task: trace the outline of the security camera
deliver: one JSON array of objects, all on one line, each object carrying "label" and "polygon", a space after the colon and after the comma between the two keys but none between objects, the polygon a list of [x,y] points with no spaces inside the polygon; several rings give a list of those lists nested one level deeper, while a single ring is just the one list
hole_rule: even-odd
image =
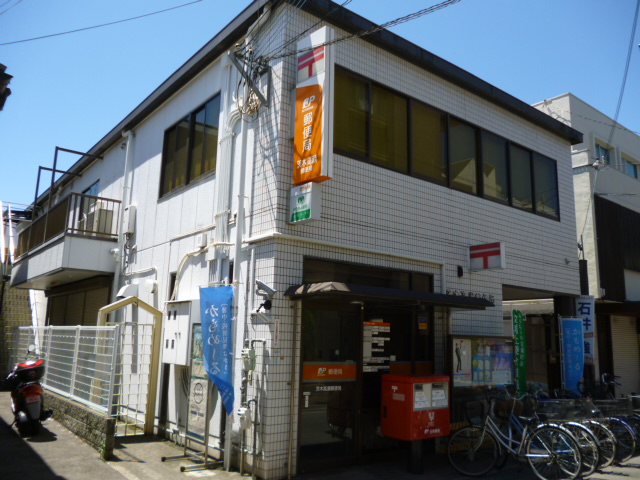
[{"label": "security camera", "polygon": [[277,291],[263,282],[258,280],[256,280],[257,291],[256,292],[257,294],[267,298],[267,299],[271,300]]},{"label": "security camera", "polygon": [[266,310],[270,310],[272,306],[272,299],[276,292],[276,290],[263,282],[256,279],[256,284],[257,288],[256,293],[264,298],[264,302],[258,306],[257,312],[260,312],[261,308],[263,308]]}]

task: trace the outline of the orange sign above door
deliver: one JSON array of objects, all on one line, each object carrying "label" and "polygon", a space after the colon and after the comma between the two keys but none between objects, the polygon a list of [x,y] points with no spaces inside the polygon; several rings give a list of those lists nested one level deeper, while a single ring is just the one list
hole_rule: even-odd
[{"label": "orange sign above door", "polygon": [[330,364],[303,364],[303,380],[307,381],[312,380],[356,380],[356,365],[351,363],[347,364],[343,363],[334,363]]}]

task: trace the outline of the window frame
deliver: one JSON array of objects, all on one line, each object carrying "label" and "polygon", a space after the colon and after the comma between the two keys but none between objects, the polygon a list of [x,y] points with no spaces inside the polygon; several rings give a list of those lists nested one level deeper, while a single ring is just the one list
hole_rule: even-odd
[{"label": "window frame", "polygon": [[[216,145],[216,164],[215,168],[192,177],[192,165],[194,161],[194,140],[196,128],[196,118],[199,112],[204,111],[206,116],[206,106],[217,98],[219,99],[218,116],[218,124],[221,111],[221,92],[217,92],[181,118],[164,130],[163,137],[160,180],[158,198],[164,198],[189,186],[199,180],[215,174],[217,167],[217,149],[219,141],[219,135]],[[172,132],[176,135],[179,126],[185,121],[187,122],[186,161],[182,174],[185,178],[184,182],[165,191],[165,182],[168,171],[167,165],[168,159],[168,150],[170,142],[167,141],[168,135]],[[177,165],[176,158],[173,157],[172,175],[174,182],[178,177],[176,171]],[[174,142],[174,154],[177,143],[178,142]]]},{"label": "window frame", "polygon": [[[557,167],[558,163],[555,159],[523,146],[504,137],[461,118],[363,76],[337,64],[335,69],[364,83],[367,91],[366,104],[366,155],[361,155],[333,146],[333,153],[388,170],[403,174],[460,192],[469,194],[502,205],[514,208],[553,220],[560,221],[561,206]],[[371,160],[372,135],[371,108],[373,86],[386,90],[405,99],[407,103],[407,148],[408,160],[406,169],[399,169]],[[414,144],[414,134],[413,111],[417,104],[442,115],[444,122],[444,139],[442,150],[445,166],[445,180],[415,172]],[[451,155],[451,123],[452,119],[472,128],[475,133],[475,173],[476,191],[472,192],[453,186]],[[484,176],[485,165],[483,140],[486,135],[490,135],[505,142],[505,159],[507,200],[485,195]],[[553,183],[557,200],[557,216],[539,210],[536,203],[537,195],[535,177],[536,173],[535,164],[536,155],[553,163]],[[527,152],[529,157],[529,179],[532,207],[526,208],[515,205],[513,194],[512,146]],[[609,155],[613,151],[608,149]]]}]

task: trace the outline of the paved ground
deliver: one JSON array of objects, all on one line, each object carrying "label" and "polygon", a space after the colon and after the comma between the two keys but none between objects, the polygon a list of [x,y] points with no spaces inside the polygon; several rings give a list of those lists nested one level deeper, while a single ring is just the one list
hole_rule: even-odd
[{"label": "paved ground", "polygon": [[[114,459],[106,462],[100,459],[98,452],[54,420],[48,420],[39,434],[31,438],[21,438],[14,427],[10,427],[12,417],[8,392],[0,392],[0,480],[151,480],[207,478],[218,480],[240,480],[252,476],[221,470],[198,470],[181,473],[180,466],[191,465],[190,461],[183,460],[162,462],[160,458],[181,455],[183,450],[172,443],[153,437],[131,437],[117,444]],[[425,456],[424,474],[408,473],[406,461],[351,467],[298,476],[295,480],[418,480],[424,478],[431,480],[458,480],[468,478],[458,475],[448,464],[442,455]],[[640,457],[636,457],[622,467],[611,467],[602,472],[597,472],[589,478],[595,480],[640,480]],[[493,472],[483,477],[487,480],[536,480],[528,467],[511,461],[502,470]]]}]

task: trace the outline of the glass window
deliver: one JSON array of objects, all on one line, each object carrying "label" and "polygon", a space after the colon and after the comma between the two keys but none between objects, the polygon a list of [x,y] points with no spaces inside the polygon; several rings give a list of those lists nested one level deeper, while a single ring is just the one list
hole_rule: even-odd
[{"label": "glass window", "polygon": [[407,110],[407,99],[381,87],[373,86],[372,91],[371,122],[371,160],[376,163],[399,170],[408,171],[408,133]]},{"label": "glass window", "polygon": [[535,208],[536,212],[555,217],[559,217],[559,203],[556,170],[556,165],[554,161],[538,154],[534,154],[534,177],[535,199]]},{"label": "glass window", "polygon": [[635,178],[638,178],[638,165],[635,163],[625,158],[624,157],[624,162],[625,172],[629,175]]},{"label": "glass window", "polygon": [[336,68],[335,88],[334,133],[334,148],[361,156],[367,156],[368,108],[368,88],[367,83]]},{"label": "glass window", "polygon": [[450,121],[450,152],[451,186],[454,188],[475,194],[477,193],[477,132],[475,128],[461,121],[452,118]]},{"label": "glass window", "polygon": [[446,157],[446,118],[444,114],[426,106],[415,102],[412,106],[412,116],[411,120],[412,130],[412,173],[428,177],[444,184],[447,178]]},{"label": "glass window", "polygon": [[487,132],[483,132],[482,151],[484,196],[502,201],[506,203],[508,200],[508,179],[507,156],[507,144],[506,140]]},{"label": "glass window", "polygon": [[512,206],[528,210],[533,210],[532,182],[531,173],[531,152],[510,144],[510,166],[511,180]]},{"label": "glass window", "polygon": [[161,196],[176,188],[189,183],[207,172],[215,170],[218,138],[218,126],[220,107],[220,97],[216,96],[199,109],[193,112],[176,125],[165,132],[162,172]]},{"label": "glass window", "polygon": [[596,158],[600,160],[602,162],[608,165],[612,164],[611,163],[610,160],[610,150],[607,148],[597,143],[596,144]]}]

